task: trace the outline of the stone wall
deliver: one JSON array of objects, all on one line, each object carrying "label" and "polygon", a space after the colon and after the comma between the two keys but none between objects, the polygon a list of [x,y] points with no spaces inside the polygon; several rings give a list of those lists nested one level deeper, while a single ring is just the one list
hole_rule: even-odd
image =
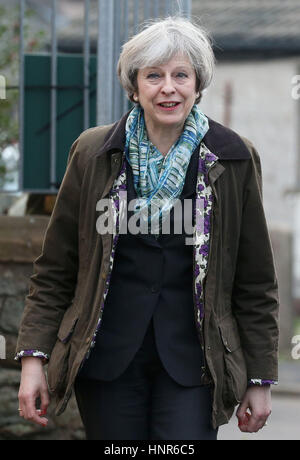
[{"label": "stone wall", "polygon": [[37,440],[79,440],[84,439],[84,432],[74,396],[65,412],[59,417],[54,417],[54,408],[51,404],[48,413],[49,423],[47,428],[40,427],[21,418],[18,413],[18,395],[21,366],[14,359],[18,331],[24,306],[24,300],[28,290],[28,282],[33,270],[32,262],[41,253],[42,241],[49,219],[43,216],[34,216],[16,217],[0,216],[0,335],[5,338],[6,350],[6,359],[3,359],[3,345],[0,355],[0,440],[20,440],[24,439]]}]

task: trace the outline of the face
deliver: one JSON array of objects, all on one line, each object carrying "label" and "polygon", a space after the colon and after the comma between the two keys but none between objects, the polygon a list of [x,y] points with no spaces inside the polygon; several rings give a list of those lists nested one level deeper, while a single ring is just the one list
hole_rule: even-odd
[{"label": "face", "polygon": [[193,106],[198,95],[196,92],[196,73],[188,58],[184,56],[175,56],[170,61],[163,65],[143,68],[138,71],[137,80],[138,91],[134,93],[134,97],[138,97],[138,101],[144,110],[146,126],[151,125],[152,129],[164,127],[178,129],[182,129],[185,121]]}]

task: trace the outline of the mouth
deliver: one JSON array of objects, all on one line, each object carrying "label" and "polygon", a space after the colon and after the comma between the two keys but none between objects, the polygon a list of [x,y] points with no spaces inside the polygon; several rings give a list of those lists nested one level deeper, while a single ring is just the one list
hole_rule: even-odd
[{"label": "mouth", "polygon": [[157,104],[162,110],[167,111],[172,111],[176,109],[181,103],[179,102],[175,102],[176,101],[172,102],[164,102]]}]

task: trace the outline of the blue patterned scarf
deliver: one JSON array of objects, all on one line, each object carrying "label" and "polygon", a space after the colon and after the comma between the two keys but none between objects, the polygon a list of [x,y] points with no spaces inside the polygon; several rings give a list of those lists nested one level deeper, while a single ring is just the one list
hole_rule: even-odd
[{"label": "blue patterned scarf", "polygon": [[135,205],[134,212],[141,212],[142,221],[147,221],[148,227],[155,233],[160,231],[162,223],[162,217],[167,215],[182,191],[188,166],[193,152],[200,143],[209,128],[207,117],[201,112],[197,105],[194,105],[186,120],[182,134],[164,157],[155,146],[149,141],[144,118],[144,112],[141,106],[134,107],[129,115],[126,124],[126,138],[125,151],[126,157],[132,168],[133,173],[134,185],[138,198]]}]

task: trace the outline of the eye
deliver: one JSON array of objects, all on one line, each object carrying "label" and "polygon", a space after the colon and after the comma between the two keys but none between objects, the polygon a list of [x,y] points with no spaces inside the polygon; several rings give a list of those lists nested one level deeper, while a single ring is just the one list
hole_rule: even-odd
[{"label": "eye", "polygon": [[187,74],[183,73],[185,72],[180,72],[176,75],[180,78],[187,78],[188,77]]},{"label": "eye", "polygon": [[151,73],[146,77],[149,79],[154,79],[159,78],[159,74],[155,73]]}]

